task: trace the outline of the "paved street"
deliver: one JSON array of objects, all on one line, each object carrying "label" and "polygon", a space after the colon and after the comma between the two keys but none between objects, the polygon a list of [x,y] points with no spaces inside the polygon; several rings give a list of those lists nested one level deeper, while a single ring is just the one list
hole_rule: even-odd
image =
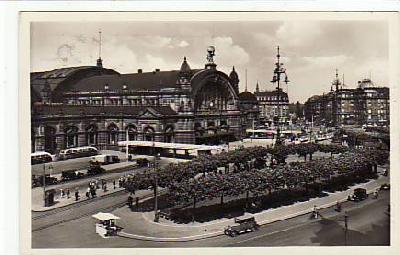
[{"label": "paved street", "polygon": [[[337,213],[331,208],[320,210],[324,219],[310,220],[309,214],[262,226],[259,231],[242,235],[234,238],[223,236],[197,241],[178,243],[142,241],[118,237],[107,239],[100,238],[94,231],[95,220],[89,215],[75,220],[55,225],[32,233],[32,243],[34,248],[48,248],[61,247],[66,248],[79,247],[83,248],[116,247],[181,247],[234,246],[301,246],[322,245],[326,246],[335,245],[344,245],[343,218],[344,209],[349,211],[349,224],[348,245],[389,245],[389,218],[386,212],[389,201],[389,191],[382,191],[378,199],[369,198],[365,201],[357,203],[353,202],[347,202],[343,204],[343,209],[341,213]],[[110,202],[106,200],[102,205],[106,205]]]},{"label": "paved street", "polygon": [[[86,199],[85,194],[88,187],[88,182],[95,179],[99,180],[103,179],[103,180],[107,181],[107,185],[108,191],[104,192],[100,190],[96,191],[98,196],[120,190],[118,187],[118,180],[120,177],[128,174],[139,173],[148,168],[144,167],[140,168],[133,167],[129,167],[133,170],[125,170],[128,168],[126,162],[116,164],[103,166],[111,171],[103,174],[63,183],[60,184],[47,186],[46,189],[55,189],[57,193],[55,198],[56,200],[56,204],[50,207],[44,207],[43,196],[43,187],[37,187],[32,189],[31,198],[32,196],[32,211],[42,211],[67,205],[75,202],[74,193],[75,189],[79,189],[80,200]],[[176,162],[176,159],[164,158],[160,158],[160,167],[164,166],[172,162]],[[67,197],[61,198],[60,190],[63,189],[64,191],[68,188],[71,192],[69,200]],[[71,164],[75,164],[77,159],[72,159],[66,161],[62,161],[65,167],[71,160]],[[112,184],[115,179],[117,189],[115,191],[113,188],[113,184]],[[116,170],[112,170],[113,167],[117,168]],[[149,159],[152,157],[148,157]]]}]

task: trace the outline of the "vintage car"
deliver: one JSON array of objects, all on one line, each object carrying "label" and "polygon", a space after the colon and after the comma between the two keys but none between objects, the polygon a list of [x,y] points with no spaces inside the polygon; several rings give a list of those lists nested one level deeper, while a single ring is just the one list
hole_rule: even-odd
[{"label": "vintage car", "polygon": [[391,184],[385,183],[380,186],[380,190],[390,190],[390,185]]},{"label": "vintage car", "polygon": [[257,230],[258,230],[259,226],[255,220],[254,216],[249,218],[241,219],[235,219],[235,225],[231,226],[228,226],[224,231],[225,235],[227,235],[233,237],[234,237],[240,234],[250,232]]},{"label": "vintage car", "polygon": [[351,197],[350,195],[348,200],[355,201],[360,201],[365,200],[368,196],[366,189],[362,188],[356,188],[354,191],[353,195]]}]

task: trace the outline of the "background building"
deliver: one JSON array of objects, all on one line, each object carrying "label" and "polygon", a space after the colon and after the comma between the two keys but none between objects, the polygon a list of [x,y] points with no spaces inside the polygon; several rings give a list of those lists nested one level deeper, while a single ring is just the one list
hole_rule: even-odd
[{"label": "background building", "polygon": [[278,120],[278,115],[281,123],[286,123],[289,119],[289,99],[287,93],[282,90],[282,89],[270,91],[260,91],[258,82],[257,84],[256,89],[254,94],[259,104],[260,114],[260,121],[268,125],[269,126],[277,124]]},{"label": "background building", "polygon": [[336,78],[332,84],[331,91],[327,94],[313,96],[306,101],[305,106],[305,116],[307,120],[312,122],[317,125],[323,124],[330,126],[355,125],[380,126],[388,127],[390,123],[389,100],[389,88],[376,86],[370,79],[364,79],[358,82],[357,88],[353,89],[345,89],[340,81],[336,72]]}]

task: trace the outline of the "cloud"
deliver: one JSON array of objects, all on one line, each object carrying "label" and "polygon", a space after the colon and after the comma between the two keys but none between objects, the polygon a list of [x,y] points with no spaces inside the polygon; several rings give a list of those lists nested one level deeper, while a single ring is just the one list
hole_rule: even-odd
[{"label": "cloud", "polygon": [[322,34],[321,25],[319,22],[305,21],[297,21],[295,22],[291,21],[289,22],[285,22],[277,29],[276,34],[276,39],[281,42],[289,46],[296,47],[307,46],[315,44],[318,40],[316,39]]},{"label": "cloud", "polygon": [[348,59],[348,57],[344,55],[338,55],[338,56],[318,57],[303,57],[303,61],[304,60],[306,64],[314,66],[327,67],[337,67],[341,65],[347,61]]},{"label": "cloud", "polygon": [[178,47],[182,47],[183,48],[189,46],[189,43],[187,41],[183,40],[178,44]]},{"label": "cloud", "polygon": [[75,47],[72,45],[66,44],[62,44],[62,45],[58,47],[57,51],[57,55],[58,59],[62,61],[64,64],[67,63],[72,56],[73,55],[72,51],[73,51]]},{"label": "cloud", "polygon": [[214,41],[216,48],[216,55],[218,62],[227,65],[240,64],[238,63],[244,64],[249,62],[250,58],[249,54],[241,47],[238,45],[234,44],[233,39],[230,37],[215,37]]}]

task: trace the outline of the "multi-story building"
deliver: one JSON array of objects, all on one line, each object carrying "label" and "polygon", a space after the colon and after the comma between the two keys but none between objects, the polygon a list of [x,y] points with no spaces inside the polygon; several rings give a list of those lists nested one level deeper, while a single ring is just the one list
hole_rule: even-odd
[{"label": "multi-story building", "polygon": [[239,91],[239,78],[235,70],[228,75],[218,70],[213,60],[214,48],[210,47],[208,51],[207,62],[203,69],[191,69],[185,57],[179,70],[163,71],[156,69],[151,72],[144,72],[139,69],[137,73],[121,74],[114,70],[103,68],[102,59],[98,59],[96,66],[88,66],[64,68],[48,71],[31,73],[32,129],[32,151],[47,151],[52,152],[70,147],[93,145],[103,148],[115,147],[119,141],[130,140],[141,140],[186,143],[203,143],[207,141],[204,137],[214,136],[213,141],[239,139],[244,131],[242,131],[243,120],[238,97]]},{"label": "multi-story building", "polygon": [[308,121],[312,121],[317,125],[322,124],[330,126],[355,125],[382,126],[389,126],[390,122],[389,105],[389,88],[376,86],[370,79],[364,79],[358,82],[357,88],[353,89],[343,88],[343,84],[339,80],[336,73],[336,78],[332,84],[331,91],[327,94],[311,96],[305,104],[305,116]]},{"label": "multi-story building", "polygon": [[289,101],[287,93],[282,90],[283,89],[268,91],[260,91],[258,82],[254,94],[259,104],[260,114],[260,120],[268,125],[272,125],[278,123],[278,115],[281,123],[286,123],[288,120],[289,105]]}]

